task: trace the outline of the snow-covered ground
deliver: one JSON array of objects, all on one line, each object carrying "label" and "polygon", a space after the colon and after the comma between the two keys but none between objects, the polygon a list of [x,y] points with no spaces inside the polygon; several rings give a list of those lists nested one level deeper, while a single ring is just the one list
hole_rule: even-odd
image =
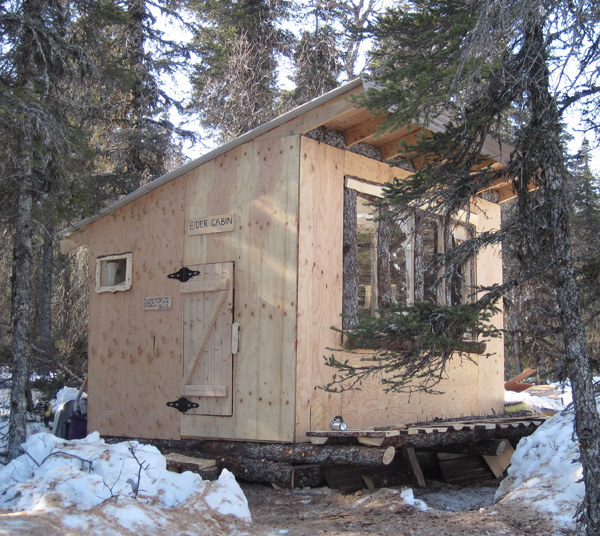
[{"label": "snow-covered ground", "polygon": [[[532,507],[541,512],[546,512],[560,527],[573,529],[575,524],[574,518],[576,510],[584,495],[584,484],[580,481],[582,477],[582,467],[578,460],[579,453],[574,433],[574,415],[572,405],[550,418],[530,436],[521,439],[513,456],[508,472],[508,477],[503,480],[496,494],[495,500],[505,503],[517,501],[521,504]],[[552,404],[557,400],[534,397],[533,405],[555,408]],[[514,401],[515,397],[520,395],[525,402],[532,403],[527,393],[510,393],[507,397]],[[596,401],[600,412],[600,396]],[[565,395],[570,398],[568,386]]]},{"label": "snow-covered ground", "polygon": [[[35,433],[22,445],[26,453],[0,470],[0,535],[17,533],[38,534],[27,528],[38,519],[50,520],[57,534],[79,534],[84,531],[91,535],[165,534],[187,536],[210,534],[244,535],[251,522],[251,516],[245,496],[231,473],[224,471],[216,482],[206,482],[194,473],[175,474],[167,471],[165,459],[156,448],[132,441],[116,444],[106,444],[96,432],[81,440],[66,441],[47,433]],[[573,440],[573,410],[568,408],[547,421],[531,436],[520,441],[507,476],[496,493],[496,500],[503,504],[513,502],[545,512],[562,528],[573,528],[575,511],[584,493],[576,444]],[[415,499],[411,489],[397,492],[404,503],[426,511],[428,501],[435,509],[454,510],[459,502],[465,507],[465,497],[458,494],[452,498],[421,496],[426,501]],[[523,392],[520,399],[537,407],[559,409],[556,398],[533,397]],[[509,393],[506,401],[515,402],[515,393]],[[474,500],[482,500],[482,489]]]},{"label": "snow-covered ground", "polygon": [[47,513],[67,531],[74,530],[94,534],[199,535],[223,532],[214,528],[221,527],[224,516],[232,516],[249,523],[251,518],[246,499],[232,474],[224,470],[216,482],[203,481],[199,475],[189,472],[178,474],[167,471],[165,459],[155,447],[139,444],[133,441],[116,444],[106,444],[95,431],[82,440],[67,441],[47,433],[39,433],[32,436],[22,445],[26,453],[0,470],[0,503],[4,511],[0,518],[0,531],[22,526],[25,514]]}]

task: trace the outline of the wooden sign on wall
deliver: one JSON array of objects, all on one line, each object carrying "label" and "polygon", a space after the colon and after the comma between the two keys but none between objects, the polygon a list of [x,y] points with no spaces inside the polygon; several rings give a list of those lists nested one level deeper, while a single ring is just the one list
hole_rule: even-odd
[{"label": "wooden sign on wall", "polygon": [[171,310],[171,296],[160,296],[158,297],[144,297],[144,310]]},{"label": "wooden sign on wall", "polygon": [[193,235],[215,233],[226,232],[230,232],[234,230],[235,216],[234,212],[229,214],[209,216],[190,219],[188,225],[188,234]]}]

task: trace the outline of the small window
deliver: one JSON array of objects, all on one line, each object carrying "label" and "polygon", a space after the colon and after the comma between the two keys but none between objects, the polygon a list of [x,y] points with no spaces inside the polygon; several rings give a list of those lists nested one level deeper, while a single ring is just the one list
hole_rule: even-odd
[{"label": "small window", "polygon": [[125,253],[127,254],[114,255],[96,258],[96,287],[95,289],[97,293],[106,292],[110,292],[125,291],[130,289],[132,285],[132,253]]}]

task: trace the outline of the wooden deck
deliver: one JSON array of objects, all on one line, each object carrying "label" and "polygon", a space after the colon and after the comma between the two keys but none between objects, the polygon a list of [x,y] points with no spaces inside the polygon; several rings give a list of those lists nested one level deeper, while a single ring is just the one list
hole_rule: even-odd
[{"label": "wooden deck", "polygon": [[530,435],[544,422],[546,417],[542,416],[520,417],[487,418],[478,420],[451,421],[431,423],[421,423],[370,428],[350,429],[343,431],[320,430],[306,433],[313,444],[347,443],[357,442],[364,445],[381,446],[393,446],[397,448],[413,447],[434,449],[452,443],[475,442],[490,439],[505,439],[514,440]]}]

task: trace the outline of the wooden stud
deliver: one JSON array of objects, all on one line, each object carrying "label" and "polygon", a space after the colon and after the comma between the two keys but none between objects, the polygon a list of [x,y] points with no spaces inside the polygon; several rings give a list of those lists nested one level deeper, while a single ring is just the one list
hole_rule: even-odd
[{"label": "wooden stud", "polygon": [[420,127],[415,127],[410,132],[404,135],[399,138],[385,144],[380,147],[382,160],[386,160],[397,156],[401,156],[406,158],[411,155],[407,151],[407,147],[417,144],[420,139],[424,136],[431,137],[431,132]]},{"label": "wooden stud", "polygon": [[397,167],[390,167],[388,164],[371,159],[355,153],[345,152],[344,157],[344,175],[361,179],[374,183],[380,184],[391,183],[395,177],[402,179],[409,177],[413,173]]},{"label": "wooden stud", "polygon": [[361,142],[367,142],[372,139],[378,134],[379,128],[384,122],[386,118],[383,114],[381,114],[365,122],[359,124],[345,131],[344,133],[346,140],[346,146],[349,147]]}]

